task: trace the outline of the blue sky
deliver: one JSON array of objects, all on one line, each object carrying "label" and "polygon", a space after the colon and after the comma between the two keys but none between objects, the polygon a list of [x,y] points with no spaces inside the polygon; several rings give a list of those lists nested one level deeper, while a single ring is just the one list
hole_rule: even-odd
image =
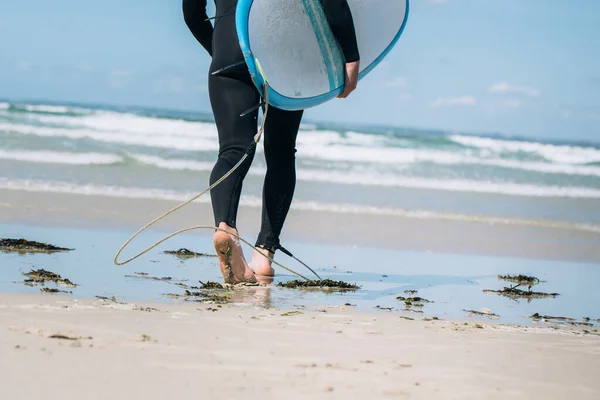
[{"label": "blue sky", "polygon": [[[529,137],[600,140],[600,0],[413,0],[407,28],[394,50],[377,69],[359,83],[357,91],[346,100],[337,99],[306,112],[306,119],[355,122],[468,132],[498,132]],[[85,102],[163,107],[196,111],[210,111],[206,82],[209,58],[183,24],[180,0],[104,0],[98,3],[75,0],[31,0],[3,2],[0,18],[0,98]]]}]

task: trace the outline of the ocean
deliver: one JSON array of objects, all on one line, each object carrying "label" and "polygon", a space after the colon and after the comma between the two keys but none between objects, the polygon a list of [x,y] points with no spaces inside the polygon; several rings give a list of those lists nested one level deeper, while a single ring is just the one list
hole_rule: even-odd
[{"label": "ocean", "polygon": [[[600,232],[600,144],[577,142],[553,142],[499,136],[488,136],[392,127],[346,126],[339,124],[306,121],[302,126],[297,141],[297,187],[293,208],[335,212],[389,215],[406,215],[416,218],[433,218],[500,223],[567,227],[573,229]],[[30,192],[55,192],[137,198],[153,198],[183,201],[205,189],[217,155],[217,131],[210,114],[119,107],[0,102],[0,189],[22,190]],[[243,187],[242,205],[260,207],[265,164],[261,144]],[[198,202],[210,202],[207,194]]]}]

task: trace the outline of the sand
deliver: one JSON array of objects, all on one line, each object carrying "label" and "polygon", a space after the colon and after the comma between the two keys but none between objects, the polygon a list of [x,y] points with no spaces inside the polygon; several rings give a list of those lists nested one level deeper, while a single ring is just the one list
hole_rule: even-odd
[{"label": "sand", "polygon": [[[533,399],[600,399],[600,338],[597,334],[563,328],[502,326],[488,323],[463,325],[460,321],[442,321],[404,320],[393,314],[362,314],[343,307],[305,310],[297,314],[284,316],[281,310],[241,305],[184,304],[180,305],[148,304],[120,304],[47,295],[0,294],[0,399],[36,399],[49,398],[72,399],[142,398],[313,399],[395,398],[428,399]],[[51,338],[54,334],[72,339]],[[152,307],[147,312],[139,307]]]},{"label": "sand", "polygon": [[[205,398],[250,399],[371,399],[382,398],[441,399],[571,399],[600,399],[600,335],[596,327],[552,327],[544,323],[522,326],[486,321],[441,320],[427,321],[417,314],[410,321],[393,312],[366,313],[345,306],[308,305],[297,310],[259,307],[260,301],[221,305],[201,303],[125,304],[60,295],[0,293],[0,399],[126,399]],[[316,243],[353,245],[409,250],[587,262],[600,262],[599,233],[534,226],[495,225],[469,221],[345,214],[292,210],[282,239]],[[117,229],[131,233],[178,202],[0,190],[0,218],[10,237],[10,223],[32,226]],[[209,204],[193,204],[164,221],[159,228],[168,232],[193,224],[211,224]],[[248,239],[256,232],[260,209],[243,207],[238,221]],[[27,256],[14,266],[26,265]]]}]

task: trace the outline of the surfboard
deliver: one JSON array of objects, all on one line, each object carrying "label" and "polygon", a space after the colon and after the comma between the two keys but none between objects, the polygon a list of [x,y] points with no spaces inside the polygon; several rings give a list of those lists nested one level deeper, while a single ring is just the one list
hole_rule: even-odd
[{"label": "surfboard", "polygon": [[[236,26],[239,42],[252,80],[261,94],[266,80],[269,86],[269,104],[285,110],[299,110],[317,106],[334,98],[344,90],[345,61],[341,50],[330,29],[319,0],[239,0],[236,9]],[[347,0],[353,17],[360,56],[359,81],[371,72],[391,51],[403,33],[409,13],[409,0]]]}]

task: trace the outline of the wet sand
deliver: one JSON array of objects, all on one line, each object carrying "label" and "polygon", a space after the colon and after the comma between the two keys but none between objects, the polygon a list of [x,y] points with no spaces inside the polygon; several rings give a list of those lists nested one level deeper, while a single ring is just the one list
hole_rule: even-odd
[{"label": "wet sand", "polygon": [[[521,225],[497,223],[493,224],[480,222],[433,218],[414,218],[398,216],[368,215],[291,209],[281,240],[285,248],[286,241],[293,241],[433,252],[482,255],[582,262],[600,263],[600,232],[544,227],[531,224]],[[0,190],[0,220],[7,225],[12,223],[39,226],[86,228],[114,228],[127,229],[131,234],[151,220],[180,203],[174,201],[120,198],[97,196]],[[206,203],[192,203],[161,221],[151,228],[168,233],[189,226],[214,224],[210,205]],[[237,223],[244,238],[253,243],[259,228],[260,209],[255,207],[241,207]],[[211,235],[210,229],[197,230],[197,235]]]},{"label": "wet sand", "polygon": [[375,316],[337,307],[286,315],[280,310],[238,305],[185,304],[181,305],[147,304],[120,304],[42,295],[0,294],[0,348],[2,353],[0,397],[33,399],[53,397],[76,399],[198,397],[225,398],[325,398],[442,398],[447,399],[498,398],[594,399],[600,397],[599,369],[600,337],[574,329],[528,328],[485,323],[464,325],[458,321],[410,321],[388,314]]}]

